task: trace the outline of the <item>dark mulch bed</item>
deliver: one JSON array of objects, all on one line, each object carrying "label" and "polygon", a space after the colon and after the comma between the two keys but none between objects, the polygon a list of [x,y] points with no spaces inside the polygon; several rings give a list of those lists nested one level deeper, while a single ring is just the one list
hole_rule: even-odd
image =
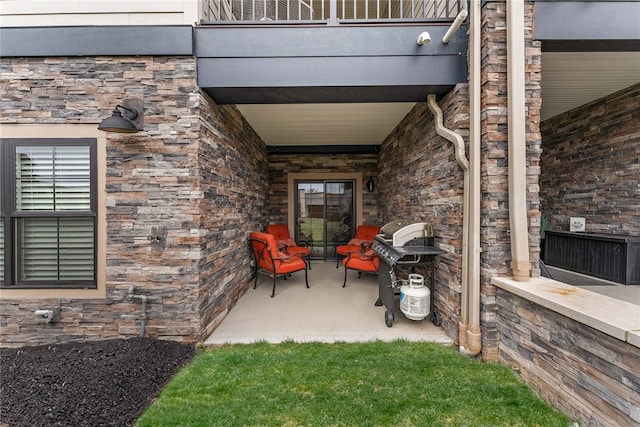
[{"label": "dark mulch bed", "polygon": [[13,427],[60,426],[131,426],[178,370],[192,359],[195,353],[195,346],[143,338],[133,338],[126,340],[113,340],[29,347],[0,349],[0,425]]}]

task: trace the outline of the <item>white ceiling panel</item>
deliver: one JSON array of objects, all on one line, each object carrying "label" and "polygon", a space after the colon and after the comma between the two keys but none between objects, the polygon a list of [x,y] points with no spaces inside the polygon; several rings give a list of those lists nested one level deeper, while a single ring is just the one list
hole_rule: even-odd
[{"label": "white ceiling panel", "polygon": [[413,107],[415,103],[369,103],[347,104],[318,104],[238,105],[237,107],[254,129],[268,145],[355,145],[380,144]]},{"label": "white ceiling panel", "polygon": [[640,52],[548,52],[542,54],[542,103],[541,120],[545,120],[630,86],[640,81]]},{"label": "white ceiling panel", "polygon": [[[287,104],[241,105],[237,106],[250,124],[268,145],[359,145],[380,144],[413,107],[415,103],[361,103],[357,104]],[[545,120],[640,82],[640,52],[548,52],[542,54],[542,104],[541,119]]]}]

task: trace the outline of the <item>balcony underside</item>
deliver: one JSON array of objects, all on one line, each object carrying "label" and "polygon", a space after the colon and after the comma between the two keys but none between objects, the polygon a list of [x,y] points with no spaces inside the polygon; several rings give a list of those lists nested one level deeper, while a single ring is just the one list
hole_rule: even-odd
[{"label": "balcony underside", "polygon": [[[219,27],[200,27],[195,30],[198,84],[219,104],[321,103],[396,102],[413,102],[424,101],[430,92],[442,96],[458,83],[467,81],[466,41],[466,31],[462,28],[447,45],[441,42],[448,26],[421,26],[287,27],[255,27],[241,28]],[[422,46],[416,44],[417,35],[426,30],[431,34],[432,42]]]},{"label": "balcony underside", "polygon": [[219,88],[203,87],[204,91],[219,104],[269,104],[306,103],[358,103],[381,102],[426,102],[426,94],[436,94],[438,98],[449,92],[454,87],[450,85],[436,85],[410,86],[361,87],[249,87],[231,87]]}]

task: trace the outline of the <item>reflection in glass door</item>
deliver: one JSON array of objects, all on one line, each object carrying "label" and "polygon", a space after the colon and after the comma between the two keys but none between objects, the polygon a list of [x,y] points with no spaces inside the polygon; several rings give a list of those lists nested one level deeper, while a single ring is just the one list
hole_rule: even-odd
[{"label": "reflection in glass door", "polygon": [[295,181],[296,224],[295,225],[297,241],[313,241],[313,257],[325,260],[335,258],[335,246],[341,243],[346,242],[352,237],[354,232],[355,206],[355,181],[351,180],[334,181],[328,180],[301,181]]}]

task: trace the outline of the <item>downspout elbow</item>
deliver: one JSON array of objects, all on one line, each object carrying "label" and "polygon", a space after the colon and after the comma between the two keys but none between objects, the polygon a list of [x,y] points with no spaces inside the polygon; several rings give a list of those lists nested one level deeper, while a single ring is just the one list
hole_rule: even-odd
[{"label": "downspout elbow", "polygon": [[454,144],[455,148],[455,154],[456,160],[465,173],[468,174],[469,170],[469,162],[465,156],[465,150],[464,141],[461,135],[443,126],[443,114],[436,102],[436,94],[429,94],[427,97],[427,101],[429,108],[435,117],[436,133]]},{"label": "downspout elbow", "polygon": [[466,347],[463,349],[461,349],[461,352],[469,356],[476,356],[481,353],[482,347],[482,338],[480,330],[473,331],[470,329],[465,329],[466,339]]}]

